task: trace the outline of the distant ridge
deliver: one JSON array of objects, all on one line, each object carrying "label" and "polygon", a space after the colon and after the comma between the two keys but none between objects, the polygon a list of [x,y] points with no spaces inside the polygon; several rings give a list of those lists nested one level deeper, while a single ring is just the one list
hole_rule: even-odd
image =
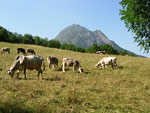
[{"label": "distant ridge", "polygon": [[[104,44],[108,44],[112,45],[112,47],[120,51],[124,51],[125,49],[122,48],[113,41],[109,40],[105,34],[101,31],[100,30],[92,31],[88,30],[88,29],[77,24],[73,24],[67,27],[58,34],[55,39],[60,41],[61,44],[68,43],[74,44],[75,46],[85,48],[85,49],[89,48],[94,44],[102,45]],[[125,50],[129,53],[133,53],[132,52]]]}]

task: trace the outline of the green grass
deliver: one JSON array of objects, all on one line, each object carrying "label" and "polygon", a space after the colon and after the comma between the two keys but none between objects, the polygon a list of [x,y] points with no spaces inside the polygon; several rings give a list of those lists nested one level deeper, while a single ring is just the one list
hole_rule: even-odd
[{"label": "green grass", "polygon": [[[100,68],[98,69],[95,68],[95,64],[103,57],[110,56],[108,55],[102,55],[83,53],[73,52],[64,50],[48,48],[34,45],[13,44],[0,42],[0,48],[5,47],[11,47],[11,53],[9,54],[5,53],[0,55],[0,113],[72,113],[92,113],[90,112],[99,113],[146,113],[150,112],[150,62],[150,58],[146,58],[123,56],[115,56],[119,59],[117,60],[118,66],[117,70],[110,67],[104,70]],[[20,79],[16,79],[16,75],[11,79],[7,73],[7,69],[11,67],[17,55],[16,47],[30,48],[34,49],[37,54],[38,55],[43,57],[46,65],[46,69],[43,73],[43,80],[36,80],[37,72],[35,71],[27,71],[27,80],[24,80],[23,72],[20,73]],[[84,70],[84,74],[76,73],[72,73],[72,68],[68,68],[65,74],[61,70],[61,59],[64,57],[75,58],[79,60]],[[59,60],[59,68],[55,69],[48,69],[48,65],[46,61],[46,56],[56,56]]]}]

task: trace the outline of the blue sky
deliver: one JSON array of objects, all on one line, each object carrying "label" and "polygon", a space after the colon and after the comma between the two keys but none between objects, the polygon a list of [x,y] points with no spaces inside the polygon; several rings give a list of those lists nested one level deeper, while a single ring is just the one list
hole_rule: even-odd
[{"label": "blue sky", "polygon": [[125,28],[124,22],[120,20],[119,9],[121,9],[121,5],[119,5],[120,0],[0,0],[1,5],[0,8],[0,25],[4,27],[10,31],[15,32],[22,34],[28,33],[33,35],[34,36],[38,35],[42,38],[46,38],[51,39],[55,38],[61,30],[62,30],[66,27],[73,24],[79,24],[83,26],[92,31],[99,30],[101,30],[109,39],[114,41],[120,46],[125,49],[129,50],[137,54],[142,55],[149,57],[149,54],[144,53],[143,55],[144,51],[140,51],[140,47],[137,47],[137,43],[135,43],[133,37],[134,36],[130,31],[129,33],[126,27]]}]

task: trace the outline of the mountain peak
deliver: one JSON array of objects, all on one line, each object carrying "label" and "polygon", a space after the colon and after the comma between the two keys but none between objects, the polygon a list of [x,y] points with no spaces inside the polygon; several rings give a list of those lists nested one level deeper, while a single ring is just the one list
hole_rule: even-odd
[{"label": "mountain peak", "polygon": [[58,34],[55,39],[60,41],[61,44],[65,43],[69,43],[73,44],[78,47],[81,47],[86,49],[91,47],[94,44],[102,45],[104,44],[108,44],[112,45],[115,49],[122,50],[124,50],[115,43],[107,38],[105,34],[101,31],[100,30],[92,31],[88,30],[87,28],[83,27],[78,24],[73,24],[67,27]]}]

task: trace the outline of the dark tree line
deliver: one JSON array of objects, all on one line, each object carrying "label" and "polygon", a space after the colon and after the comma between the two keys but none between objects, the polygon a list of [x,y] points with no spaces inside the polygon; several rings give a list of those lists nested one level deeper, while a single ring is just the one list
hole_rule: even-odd
[{"label": "dark tree line", "polygon": [[56,48],[60,48],[61,46],[60,42],[57,40],[48,40],[48,38],[41,38],[38,36],[33,36],[30,34],[24,34],[24,35],[16,33],[13,33],[0,26],[0,41],[8,42],[13,43],[17,43],[30,44],[34,44],[43,46],[47,47]]},{"label": "dark tree line", "polygon": [[16,33],[13,33],[0,26],[0,41],[8,42],[12,43],[16,43],[31,44],[40,45],[45,47],[56,48],[61,49],[74,51],[86,53],[85,52],[91,53],[95,53],[97,51],[106,51],[106,53],[110,54],[114,54],[119,55],[117,54],[124,55],[128,54],[127,51],[120,51],[120,52],[112,47],[112,46],[108,44],[102,45],[93,44],[92,48],[86,49],[79,47],[74,46],[76,45],[70,44],[65,43],[61,45],[59,41],[57,40],[48,40],[48,38],[41,38],[38,36],[33,36],[30,34],[24,34],[24,35]]}]

